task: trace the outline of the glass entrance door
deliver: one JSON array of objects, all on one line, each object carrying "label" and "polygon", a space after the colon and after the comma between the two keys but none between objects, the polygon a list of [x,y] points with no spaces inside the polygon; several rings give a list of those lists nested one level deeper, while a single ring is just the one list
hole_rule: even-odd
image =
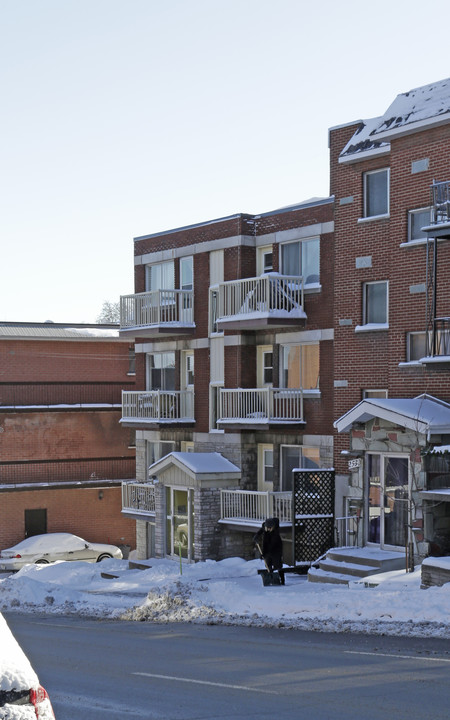
[{"label": "glass entrance door", "polygon": [[368,487],[368,542],[378,544],[382,549],[386,546],[404,548],[407,536],[409,491],[409,457],[377,454],[367,454]]},{"label": "glass entrance door", "polygon": [[166,487],[166,494],[167,519],[166,524],[166,546],[167,554],[174,557],[181,557],[189,561],[193,559],[194,553],[193,530],[193,491],[171,487]]}]

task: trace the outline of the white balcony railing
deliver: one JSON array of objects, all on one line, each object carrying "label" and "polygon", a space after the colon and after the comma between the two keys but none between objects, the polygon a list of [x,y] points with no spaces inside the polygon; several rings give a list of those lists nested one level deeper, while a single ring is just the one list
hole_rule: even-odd
[{"label": "white balcony railing", "polygon": [[281,524],[290,524],[292,520],[292,492],[271,492],[236,490],[225,490],[221,489],[221,512],[220,519],[225,522],[241,524],[250,523],[255,524],[264,522],[269,517],[277,517]]},{"label": "white balcony railing", "polygon": [[219,422],[303,422],[303,389],[277,389],[269,387],[252,389],[220,389],[219,402]]},{"label": "white balcony railing", "polygon": [[159,290],[120,297],[120,329],[167,325],[193,326],[194,322],[193,317],[193,290],[177,290]]},{"label": "white balcony railing", "polygon": [[219,289],[218,320],[239,316],[276,313],[304,318],[304,298],[303,277],[280,275],[276,273],[272,273],[252,278],[248,278],[220,283]]},{"label": "white balcony railing", "polygon": [[194,421],[194,394],[193,390],[178,391],[168,391],[155,390],[151,391],[122,391],[122,420],[159,422],[188,421]]},{"label": "white balcony railing", "polygon": [[144,514],[155,514],[156,510],[155,497],[155,488],[153,484],[148,483],[122,482],[122,510],[126,510]]},{"label": "white balcony railing", "polygon": [[450,223],[450,181],[445,181],[443,182],[435,182],[431,187],[432,217],[432,223],[437,225],[442,223],[445,224]]}]

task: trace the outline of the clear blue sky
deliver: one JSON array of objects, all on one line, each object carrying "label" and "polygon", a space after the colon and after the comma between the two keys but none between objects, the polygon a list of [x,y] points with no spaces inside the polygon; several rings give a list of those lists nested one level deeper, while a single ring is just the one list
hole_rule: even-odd
[{"label": "clear blue sky", "polygon": [[328,127],[382,114],[398,93],[450,76],[447,0],[400,0],[372,3],[350,0],[311,2],[304,0],[0,0],[0,79],[1,83],[0,218],[1,253],[0,320],[74,322],[94,322],[105,300],[114,301],[133,291],[133,237],[240,212],[263,212],[328,193]]}]

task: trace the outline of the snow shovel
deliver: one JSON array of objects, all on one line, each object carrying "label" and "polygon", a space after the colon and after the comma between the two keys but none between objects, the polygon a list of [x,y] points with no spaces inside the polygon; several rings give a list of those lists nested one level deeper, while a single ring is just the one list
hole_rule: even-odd
[{"label": "snow shovel", "polygon": [[256,542],[256,546],[258,549],[266,567],[266,569],[258,570],[258,574],[262,576],[263,586],[283,585],[281,578],[278,571],[271,572],[263,555],[260,545]]}]

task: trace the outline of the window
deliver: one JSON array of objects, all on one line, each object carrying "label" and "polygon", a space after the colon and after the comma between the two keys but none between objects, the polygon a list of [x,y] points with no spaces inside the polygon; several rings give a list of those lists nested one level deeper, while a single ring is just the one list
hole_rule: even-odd
[{"label": "window", "polygon": [[217,323],[219,308],[219,291],[214,289],[210,291],[210,333],[214,334],[222,331],[218,329]]},{"label": "window", "polygon": [[189,351],[184,353],[184,363],[185,361],[184,370],[184,388],[192,388],[194,385],[194,351]]},{"label": "window", "polygon": [[128,370],[128,375],[135,375],[135,350],[134,346],[129,346],[128,353],[128,361],[129,365]]},{"label": "window", "polygon": [[257,381],[258,387],[265,387],[273,385],[273,350],[272,346],[257,346]]},{"label": "window", "polygon": [[258,491],[273,491],[274,465],[273,467],[274,459],[273,446],[269,444],[258,444]]},{"label": "window", "polygon": [[273,250],[271,245],[269,246],[258,247],[256,251],[256,261],[257,273],[259,276],[273,271]]},{"label": "window", "polygon": [[[146,465],[147,469],[156,462],[167,455],[175,450],[175,443],[171,441],[160,441],[158,442],[146,441],[145,447],[146,457]],[[148,472],[149,478],[150,480],[152,476]]]},{"label": "window", "polygon": [[389,169],[383,169],[365,173],[363,174],[364,208],[364,217],[374,217],[389,214]]},{"label": "window", "polygon": [[282,345],[280,349],[280,388],[301,388],[304,390],[313,390],[319,388],[319,343],[313,344],[289,345]]},{"label": "window", "polygon": [[427,334],[424,330],[423,332],[411,332],[407,333],[407,341],[406,356],[407,362],[416,362],[427,355]]},{"label": "window", "polygon": [[314,238],[309,240],[297,241],[281,244],[281,272],[286,275],[293,276],[303,276],[305,284],[319,283],[320,279],[320,238]]},{"label": "window", "polygon": [[388,281],[381,281],[379,282],[373,282],[365,283],[363,287],[363,325],[371,324],[386,325],[388,322]]},{"label": "window", "polygon": [[281,487],[282,491],[287,491],[292,490],[292,471],[297,468],[320,468],[320,451],[318,447],[296,446],[289,446],[285,445],[281,447]]},{"label": "window", "polygon": [[408,213],[408,242],[412,242],[420,240],[426,240],[426,234],[422,232],[421,228],[430,224],[431,220],[431,213],[430,208],[422,208],[424,209],[413,210]]},{"label": "window", "polygon": [[147,355],[147,366],[148,378],[147,389],[152,390],[175,390],[175,352],[166,352],[164,353],[155,353]]},{"label": "window", "polygon": [[147,291],[163,290],[173,290],[175,286],[174,264],[172,260],[167,262],[159,263],[146,266],[146,287]]},{"label": "window", "polygon": [[388,396],[388,391],[384,389],[368,389],[362,391],[362,399],[379,398],[387,398]]},{"label": "window", "polygon": [[193,256],[182,258],[180,260],[180,290],[193,290]]}]

